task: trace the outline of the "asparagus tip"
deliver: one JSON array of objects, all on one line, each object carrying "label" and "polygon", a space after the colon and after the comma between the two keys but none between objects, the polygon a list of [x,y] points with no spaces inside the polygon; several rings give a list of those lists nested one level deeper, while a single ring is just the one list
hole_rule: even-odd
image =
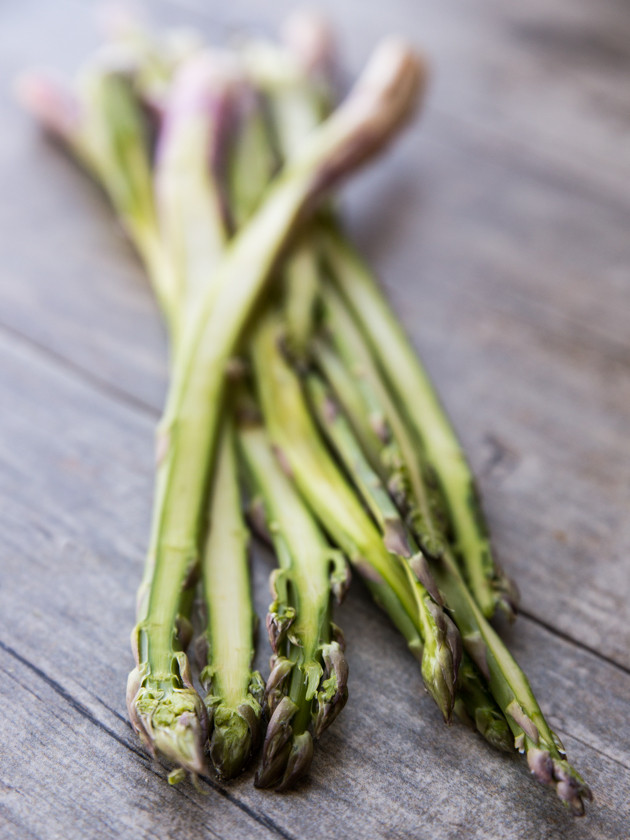
[{"label": "asparagus tip", "polygon": [[307,73],[319,73],[328,76],[334,63],[335,49],[334,34],[329,20],[318,10],[301,8],[292,12],[284,21],[281,31],[282,40]]},{"label": "asparagus tip", "polygon": [[494,748],[507,753],[512,753],[514,746],[511,731],[504,717],[493,709],[487,708],[476,710],[474,725],[477,730],[488,743]]},{"label": "asparagus tip", "polygon": [[577,816],[583,816],[585,812],[585,802],[593,799],[591,790],[581,777],[566,760],[558,758],[552,758],[548,751],[533,747],[527,751],[527,759],[530,770],[537,780],[544,784],[554,786],[559,799]]},{"label": "asparagus tip", "polygon": [[456,694],[457,677],[462,656],[461,638],[459,632],[450,618],[439,605],[427,597],[426,604],[434,623],[435,633],[431,642],[426,638],[422,656],[421,669],[425,685],[441,711],[446,723],[451,723]]},{"label": "asparagus tip", "polygon": [[284,696],[277,704],[269,722],[263,747],[262,764],[255,778],[255,786],[261,788],[271,787],[281,782],[291,751],[293,733],[291,723],[298,709],[297,705],[288,697]]},{"label": "asparagus tip", "polygon": [[237,709],[222,705],[214,710],[213,719],[213,727],[210,743],[210,757],[219,776],[224,779],[231,779],[241,772],[249,759],[258,739],[260,727],[259,715],[249,704],[244,704]]}]

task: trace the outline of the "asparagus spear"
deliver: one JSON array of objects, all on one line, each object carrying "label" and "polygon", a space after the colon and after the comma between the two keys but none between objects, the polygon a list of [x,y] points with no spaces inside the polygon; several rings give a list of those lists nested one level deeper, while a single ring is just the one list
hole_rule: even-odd
[{"label": "asparagus spear", "polygon": [[269,609],[267,624],[273,652],[271,673],[267,685],[268,708],[271,715],[263,750],[262,766],[255,783],[260,787],[276,786],[281,791],[290,786],[308,771],[313,753],[313,736],[318,737],[344,707],[347,697],[347,666],[343,651],[343,638],[331,620],[331,601],[333,591],[340,599],[349,581],[343,555],[333,550],[277,461],[262,426],[246,423],[239,426],[239,443],[252,483],[261,496],[269,531],[280,565],[272,575],[271,583],[274,599]]},{"label": "asparagus spear", "polygon": [[566,760],[566,754],[558,736],[552,731],[542,713],[526,677],[482,612],[476,601],[468,589],[457,564],[450,552],[445,552],[440,559],[431,563],[432,571],[452,610],[466,649],[477,666],[487,679],[491,693],[500,707],[512,731],[516,748],[526,754],[529,768],[538,781],[554,787],[559,798],[578,815],[584,814],[584,801],[592,799],[591,791],[577,772]]},{"label": "asparagus spear", "polygon": [[[466,584],[449,544],[442,537],[434,509],[423,501],[427,499],[426,477],[418,467],[419,457],[413,446],[413,438],[396,404],[388,398],[387,389],[381,381],[347,309],[337,295],[324,290],[326,316],[331,332],[338,345],[348,353],[346,359],[360,369],[365,378],[365,384],[372,387],[375,398],[383,407],[383,415],[391,425],[394,441],[400,443],[400,456],[412,479],[405,490],[405,502],[411,497],[411,507],[423,511],[423,516],[410,516],[409,523],[443,594],[463,639],[464,647],[488,683],[490,692],[514,734],[516,747],[527,754],[530,769],[539,780],[555,786],[558,796],[577,813],[583,813],[585,800],[591,797],[590,791],[579,775],[568,763],[559,741],[546,722],[525,676],[499,637],[488,622]],[[467,668],[459,685],[465,689],[463,698],[475,710],[474,719],[477,724],[478,710],[480,728],[485,737],[503,742],[505,734],[500,717],[479,691],[478,679],[473,686],[471,669]],[[366,487],[374,486],[376,479],[371,478]],[[354,421],[361,423],[361,414]]]},{"label": "asparagus spear", "polygon": [[130,679],[135,692],[129,705],[135,725],[158,745],[168,744],[171,757],[179,751],[181,764],[194,772],[201,767],[206,708],[191,688],[190,705],[184,708],[179,701],[187,673],[186,657],[174,648],[174,630],[180,589],[197,563],[206,488],[212,462],[223,394],[226,365],[257,298],[302,211],[327,188],[381,148],[407,118],[419,85],[421,69],[413,54],[398,44],[386,44],[380,49],[346,102],[313,134],[273,184],[253,217],[229,244],[215,274],[213,285],[195,308],[181,336],[164,418],[161,424],[154,516],[149,557],[154,569],[146,610],[135,630],[138,665]]},{"label": "asparagus spear", "polygon": [[402,561],[423,622],[419,626],[424,647],[421,663],[424,681],[448,722],[455,700],[456,679],[461,658],[461,639],[453,623],[443,608],[443,601],[428,569],[426,558],[415,543],[387,491],[365,457],[345,417],[339,410],[329,390],[315,373],[306,375],[306,390],[321,426],[378,524],[385,546]]},{"label": "asparagus spear", "polygon": [[513,737],[507,721],[486,685],[482,675],[468,654],[464,652],[460,666],[458,677],[457,696],[454,711],[461,720],[477,731],[494,747],[504,752],[513,752]]},{"label": "asparagus spear", "polygon": [[515,587],[493,560],[487,531],[473,479],[459,443],[426,373],[369,271],[349,244],[338,231],[328,228],[321,236],[320,241],[333,278],[351,310],[398,401],[403,406],[411,428],[422,443],[429,462],[435,471],[447,503],[455,537],[457,554],[463,565],[468,583],[484,614],[489,617],[499,608],[512,618],[515,612],[517,597]]},{"label": "asparagus spear", "polygon": [[171,314],[171,336],[173,344],[177,345],[177,334],[188,322],[190,312],[194,311],[202,297],[210,295],[210,288],[216,288],[213,277],[214,269],[225,246],[227,219],[225,187],[219,174],[225,157],[230,125],[239,100],[251,93],[234,59],[221,52],[199,51],[181,65],[164,100],[155,161],[155,190],[160,232],[166,254],[176,273],[176,297],[178,305]]},{"label": "asparagus spear", "polygon": [[217,456],[210,497],[208,530],[201,561],[203,588],[207,610],[207,624],[204,638],[206,650],[203,659],[206,664],[201,673],[201,682],[208,693],[204,701],[209,714],[211,728],[210,755],[217,772],[224,778],[232,778],[242,770],[259,739],[264,688],[264,683],[259,673],[250,669],[254,653],[253,636],[255,617],[251,601],[248,565],[248,533],[242,517],[237,472],[234,436],[230,419],[226,418],[219,437]]},{"label": "asparagus spear", "polygon": [[[324,325],[329,339],[346,369],[351,372],[365,404],[364,411],[355,409],[347,415],[357,428],[365,427],[358,435],[368,443],[367,453],[373,467],[387,486],[425,550],[436,556],[445,550],[448,522],[445,513],[442,494],[414,436],[410,432],[403,416],[382,379],[368,346],[343,299],[330,283],[323,283],[321,292],[324,314]],[[333,376],[340,377],[331,358],[335,356],[321,341],[317,346],[322,365],[332,370]],[[339,388],[340,401],[347,400],[344,390]]]},{"label": "asparagus spear", "polygon": [[298,380],[283,356],[280,346],[284,332],[282,321],[274,311],[261,317],[252,341],[253,359],[260,399],[271,440],[286,461],[298,488],[323,525],[359,572],[366,577],[392,589],[424,641],[422,671],[426,686],[441,710],[446,720],[450,719],[456,670],[456,656],[452,656],[452,640],[448,638],[448,628],[441,623],[441,610],[425,586],[418,581],[409,587],[408,564],[398,553],[401,549],[391,533],[391,545],[387,545],[327,451],[313,423]]},{"label": "asparagus spear", "polygon": [[[284,161],[297,152],[305,138],[330,113],[333,99],[331,73],[332,34],[325,20],[313,11],[299,10],[287,19],[282,31],[287,48],[276,47],[266,42],[251,43],[243,52],[243,58],[250,76],[264,94],[275,145],[279,158]],[[314,325],[319,282],[319,258],[313,243],[312,231],[309,225],[294,244],[283,268],[284,283],[287,291],[285,308],[287,327],[287,340],[292,355],[299,360],[305,360]]]},{"label": "asparagus spear", "polygon": [[[390,400],[386,399],[387,411],[383,409],[376,395],[386,396],[386,391],[381,387],[368,358],[364,356],[360,343],[361,337],[352,323],[346,321],[343,301],[336,297],[329,287],[324,287],[325,323],[328,334],[345,350],[343,362],[326,341],[316,340],[314,356],[331,381],[337,401],[346,417],[340,417],[339,410],[326,410],[326,404],[333,404],[317,384],[314,402],[319,404],[320,423],[327,432],[368,502],[377,517],[383,521],[383,530],[393,521],[398,532],[407,531],[381,482],[386,481],[393,496],[403,510],[416,510],[402,452],[392,434],[387,417],[392,417],[399,435],[405,432]],[[483,683],[483,678],[465,653],[458,672],[454,710],[460,719],[477,729],[484,738],[497,748],[512,750],[509,730],[501,711]],[[386,603],[384,607],[406,638],[411,649],[416,652],[422,641],[397,621],[396,603]],[[410,442],[404,439],[403,447],[409,455]],[[417,524],[420,520],[418,510],[411,520]],[[405,533],[406,544],[414,541]],[[428,542],[435,547],[439,543],[434,539]],[[371,460],[364,453],[371,452]],[[376,389],[369,387],[373,381]],[[379,600],[379,593],[372,593]],[[426,526],[421,533],[427,534]]]},{"label": "asparagus spear", "polygon": [[106,50],[98,55],[79,75],[74,89],[49,75],[34,73],[23,76],[18,83],[18,95],[25,107],[35,115],[50,132],[62,142],[105,190],[119,218],[146,266],[159,302],[168,319],[177,308],[177,281],[174,267],[165,253],[159,232],[148,153],[148,138],[140,107],[133,91],[133,64],[120,66],[119,57]]}]

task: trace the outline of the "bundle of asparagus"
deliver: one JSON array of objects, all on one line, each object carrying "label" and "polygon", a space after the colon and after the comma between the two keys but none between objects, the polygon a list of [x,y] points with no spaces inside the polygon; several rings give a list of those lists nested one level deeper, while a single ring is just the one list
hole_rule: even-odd
[{"label": "bundle of asparagus", "polygon": [[[426,72],[422,61],[405,43],[388,39],[378,48],[346,99],[335,106],[332,43],[328,27],[316,15],[300,13],[287,22],[281,44],[248,41],[229,51],[205,47],[197,38],[152,38],[132,24],[122,28],[68,86],[45,74],[26,75],[18,88],[23,102],[101,184],[144,263],[168,325],[171,344],[171,383],[158,433],[156,489],[150,543],[131,642],[137,663],[129,676],[127,700],[132,723],[148,750],[193,775],[207,773],[207,754],[221,777],[230,778],[243,770],[267,726],[256,785],[286,789],[309,770],[315,740],[340,712],[347,700],[347,667],[342,633],[332,620],[332,604],[342,599],[349,582],[348,562],[359,574],[419,660],[424,683],[448,723],[454,713],[497,748],[525,753],[531,772],[579,815],[590,793],[546,721],[525,677],[489,622],[497,609],[514,618],[516,590],[493,558],[470,470],[432,385],[371,274],[345,236],[327,194],[347,176],[383,149],[410,118],[423,91]],[[248,566],[249,535],[243,510],[253,529],[274,548],[277,559],[267,624],[272,656],[267,685],[252,667],[255,635]],[[188,656],[195,619],[200,626],[195,649],[205,696],[197,690]],[[196,595],[205,608],[200,618],[194,609]]]}]

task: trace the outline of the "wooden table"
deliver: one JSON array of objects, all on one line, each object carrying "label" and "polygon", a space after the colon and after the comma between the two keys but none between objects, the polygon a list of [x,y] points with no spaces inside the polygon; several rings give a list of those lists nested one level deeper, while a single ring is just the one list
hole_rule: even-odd
[{"label": "wooden table", "polygon": [[[358,585],[336,615],[346,632],[351,673],[347,709],[319,743],[309,780],[288,796],[254,790],[251,771],[236,783],[168,786],[162,770],[147,758],[127,722],[123,688],[132,661],[128,642],[150,517],[154,429],[166,383],[165,338],[153,299],[134,256],[99,193],[33,126],[12,102],[8,83],[19,69],[37,63],[72,69],[97,41],[90,3],[20,0],[0,8],[0,245],[0,838],[12,838],[403,838],[566,839],[630,837],[630,10],[625,0],[530,0],[522,5],[494,0],[327,2],[353,73],[383,32],[401,32],[429,53],[435,70],[426,115],[390,155],[348,190],[348,214],[357,238],[384,278],[391,298],[435,379],[479,478],[497,552],[522,589],[522,616],[505,634],[574,762],[592,784],[596,800],[584,821],[573,820],[547,791],[534,784],[523,761],[498,755],[462,726],[444,727],[404,644]],[[217,39],[248,25],[270,33],[291,4],[233,0],[214,16],[202,0],[152,4],[155,21],[193,23]],[[264,615],[271,558],[259,554],[254,571],[258,609]]]}]

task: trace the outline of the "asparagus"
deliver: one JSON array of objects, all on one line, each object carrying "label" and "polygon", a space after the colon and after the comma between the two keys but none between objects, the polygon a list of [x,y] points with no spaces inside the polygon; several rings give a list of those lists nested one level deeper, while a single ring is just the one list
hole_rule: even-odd
[{"label": "asparagus", "polygon": [[389,551],[401,559],[418,606],[418,612],[423,618],[420,628],[424,649],[421,662],[424,681],[448,722],[455,700],[455,687],[461,655],[461,640],[455,626],[443,608],[443,601],[428,569],[426,558],[415,543],[387,491],[367,461],[345,417],[338,409],[330,393],[319,377],[312,373],[306,376],[306,389],[320,424],[379,526],[384,544]]},{"label": "asparagus", "polygon": [[249,93],[245,80],[234,60],[225,54],[200,51],[184,62],[174,76],[170,89],[164,99],[155,160],[155,190],[159,227],[167,258],[174,267],[177,305],[170,314],[172,342],[177,345],[177,333],[183,329],[204,295],[209,296],[212,289],[216,290],[213,273],[226,244],[227,215],[225,187],[219,175],[229,138],[229,128],[238,101]]},{"label": "asparagus", "polygon": [[399,554],[400,546],[385,544],[383,537],[365,512],[355,494],[329,455],[313,423],[298,380],[283,356],[280,346],[284,333],[282,321],[275,312],[269,311],[260,318],[252,340],[254,366],[261,405],[271,439],[287,463],[298,488],[323,525],[359,572],[367,578],[392,588],[423,640],[422,671],[426,686],[446,719],[450,719],[454,699],[453,690],[456,673],[456,657],[452,656],[451,640],[440,624],[441,609],[425,586],[417,580],[409,587],[408,564]]},{"label": "asparagus", "polygon": [[[328,376],[345,417],[340,415],[339,408],[326,409],[326,405],[333,406],[332,401],[311,376],[311,391],[322,424],[376,516],[381,519],[383,531],[393,523],[397,533],[403,533],[407,546],[414,542],[382,483],[387,481],[388,487],[401,509],[416,511],[409,519],[417,526],[422,520],[415,503],[402,452],[392,434],[388,421],[390,417],[399,436],[403,438],[403,449],[411,458],[415,454],[401,419],[364,350],[361,339],[343,303],[329,286],[324,286],[325,324],[329,336],[344,350],[343,362],[326,341],[315,341],[314,357]],[[512,749],[507,724],[498,706],[484,685],[482,677],[465,653],[458,672],[454,710],[459,718],[478,730],[492,745],[502,749]],[[398,621],[395,601],[383,605],[407,640],[413,653],[423,641]],[[439,545],[432,530],[428,535],[426,526],[420,530],[424,537],[424,547]],[[422,562],[422,572],[427,575],[426,560],[419,555],[415,545],[416,562]],[[415,470],[414,487],[419,479]],[[379,395],[388,409],[382,408]],[[426,495],[422,482],[419,491]],[[377,601],[380,593],[373,593]],[[367,455],[370,451],[372,464]]]},{"label": "asparagus", "polygon": [[177,281],[173,265],[167,257],[161,240],[154,198],[148,151],[148,137],[139,104],[133,90],[133,64],[125,63],[121,68],[119,55],[105,49],[79,75],[74,89],[51,76],[35,73],[25,75],[18,81],[18,95],[24,106],[40,120],[46,129],[61,141],[105,190],[119,218],[146,266],[159,302],[167,320],[177,307]]},{"label": "asparagus", "polygon": [[237,473],[235,444],[231,421],[226,417],[219,437],[216,467],[213,478],[209,509],[209,525],[201,562],[204,595],[207,606],[207,623],[204,638],[206,650],[202,660],[206,663],[199,678],[207,693],[204,701],[208,711],[211,728],[210,755],[215,768],[222,778],[232,778],[242,770],[260,736],[264,684],[259,672],[250,670],[254,653],[253,634],[255,619],[249,589],[248,554],[248,533],[242,517]]},{"label": "asparagus", "polygon": [[497,607],[511,617],[515,614],[517,596],[514,586],[493,559],[486,527],[472,476],[459,443],[426,373],[369,271],[347,241],[333,227],[321,232],[320,242],[333,278],[351,310],[398,401],[403,406],[409,423],[426,451],[427,459],[434,469],[446,500],[455,537],[456,552],[463,565],[468,583],[485,616],[491,617]]},{"label": "asparagus", "polygon": [[[332,33],[322,17],[311,11],[299,10],[288,18],[283,29],[286,49],[275,47],[265,42],[250,44],[243,52],[244,62],[253,81],[264,93],[270,124],[279,158],[285,160],[297,152],[305,138],[329,113],[332,107],[331,74]],[[299,360],[306,359],[309,342],[314,329],[315,312],[319,282],[319,259],[313,244],[313,230],[308,226],[294,245],[283,266],[284,282],[287,290],[285,307],[287,327],[287,341],[292,355]]]},{"label": "asparagus", "polygon": [[276,786],[280,791],[288,788],[309,770],[313,752],[313,737],[318,737],[340,712],[347,699],[347,665],[343,653],[343,638],[331,620],[331,595],[333,591],[340,600],[349,581],[343,555],[333,550],[275,458],[263,428],[250,422],[239,427],[239,443],[252,483],[261,496],[268,529],[278,557],[279,567],[272,575],[271,584],[274,599],[269,609],[267,625],[273,652],[271,673],[267,685],[267,697],[270,719],[263,749],[262,767],[255,782],[260,787]]},{"label": "asparagus", "polygon": [[[526,752],[531,771],[541,781],[555,786],[558,796],[578,814],[584,813],[584,800],[591,798],[591,792],[579,775],[568,763],[559,740],[549,727],[532,692],[526,677],[487,620],[467,586],[449,543],[442,537],[439,520],[435,517],[435,506],[427,505],[426,473],[417,468],[420,458],[413,446],[413,438],[397,405],[388,398],[387,389],[379,375],[343,301],[333,292],[326,290],[324,294],[326,314],[332,336],[347,355],[346,361],[359,368],[382,410],[382,415],[391,425],[394,441],[400,444],[399,456],[413,478],[406,487],[404,501],[417,511],[423,509],[423,515],[409,517],[408,522],[430,567],[461,634],[465,649],[487,681],[494,703],[489,704],[479,692],[479,681],[468,666],[460,682],[464,711],[467,703],[475,715],[468,713],[485,737],[500,744],[505,743],[505,732],[495,704],[499,707],[514,736],[517,749]],[[373,488],[378,480],[372,476],[364,486]],[[359,425],[364,412],[354,418]],[[369,467],[361,467],[366,476]]]},{"label": "asparagus", "polygon": [[[322,299],[324,306],[324,323],[329,339],[342,361],[342,366],[354,376],[365,405],[364,411],[354,409],[348,415],[369,447],[366,451],[373,467],[387,486],[425,550],[434,555],[439,555],[444,551],[448,534],[442,494],[414,436],[410,432],[404,418],[382,379],[371,352],[344,301],[329,282],[322,285]],[[322,366],[332,370],[333,376],[340,378],[330,357],[334,356],[321,341],[318,348]],[[338,382],[340,402],[346,399],[342,383]]]},{"label": "asparagus", "polygon": [[[170,756],[179,754],[180,764],[196,773],[202,765],[203,729],[206,724],[205,708],[194,691],[183,686],[188,672],[185,655],[174,648],[174,630],[180,589],[197,563],[207,481],[213,458],[224,389],[225,367],[251,311],[301,212],[328,187],[379,150],[408,117],[419,85],[420,65],[406,48],[390,43],[381,47],[348,99],[309,139],[270,188],[253,217],[228,245],[210,288],[190,316],[178,347],[165,413],[160,430],[159,457],[152,534],[149,556],[154,569],[146,610],[134,631],[139,664],[131,676],[131,714],[137,728],[157,745],[168,744]],[[183,690],[189,691],[187,706],[179,701]]]},{"label": "asparagus", "polygon": [[431,564],[433,573],[451,608],[467,651],[487,680],[491,693],[501,709],[513,733],[515,746],[521,752],[526,754],[529,768],[538,781],[554,787],[559,798],[577,815],[583,815],[585,801],[592,799],[591,791],[577,772],[568,762],[562,744],[545,719],[526,677],[495,631],[483,615],[476,601],[468,589],[457,564],[450,552],[445,552],[440,559]]},{"label": "asparagus", "polygon": [[507,721],[485,683],[482,675],[468,654],[464,652],[460,666],[458,677],[457,695],[454,710],[458,717],[473,729],[478,731],[492,746],[504,752],[513,752],[513,738]]}]

